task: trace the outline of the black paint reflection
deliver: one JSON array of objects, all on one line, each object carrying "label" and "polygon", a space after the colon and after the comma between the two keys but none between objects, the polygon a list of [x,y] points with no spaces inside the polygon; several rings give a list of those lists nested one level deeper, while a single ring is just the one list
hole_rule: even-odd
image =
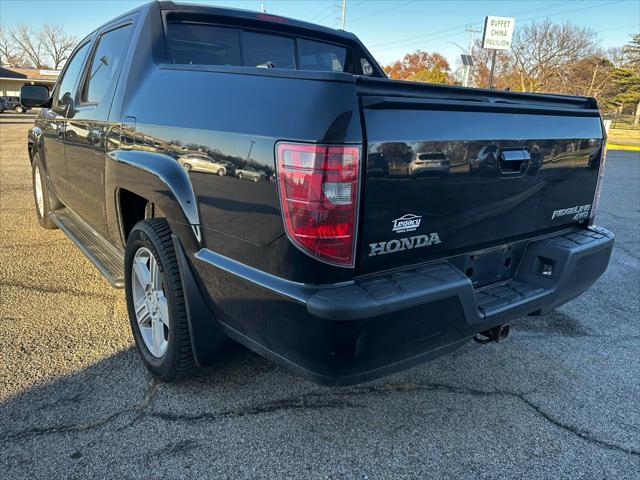
[{"label": "black paint reflection", "polygon": [[[402,260],[415,263],[415,256],[442,255],[443,250],[450,251],[527,233],[547,228],[552,225],[551,216],[554,209],[590,203],[596,179],[592,170],[598,166],[601,143],[599,139],[572,139],[570,140],[403,142],[384,142],[370,143],[366,166],[365,209],[361,245],[367,253],[369,243],[392,240],[398,236],[392,230],[390,221],[408,213],[422,216],[419,234],[438,232],[443,243],[422,251],[407,252]],[[517,164],[515,169],[507,169],[504,164],[504,152],[520,152],[527,155],[527,160]],[[363,258],[367,263],[379,267],[398,258],[379,257]]]},{"label": "black paint reflection", "polygon": [[242,239],[260,245],[268,245],[283,234],[279,216],[278,199],[276,190],[273,152],[275,143],[271,140],[239,135],[227,136],[214,132],[175,128],[170,130],[156,127],[138,125],[135,129],[131,127],[122,128],[119,136],[110,135],[110,148],[127,148],[154,152],[173,158],[189,175],[197,200],[205,244],[211,232],[238,239]]}]

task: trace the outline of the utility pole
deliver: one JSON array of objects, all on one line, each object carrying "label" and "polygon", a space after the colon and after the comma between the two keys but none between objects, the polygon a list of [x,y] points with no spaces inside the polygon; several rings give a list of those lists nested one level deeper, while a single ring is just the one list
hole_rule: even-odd
[{"label": "utility pole", "polygon": [[[472,25],[466,27],[465,31],[470,33],[470,40],[469,44],[468,53],[471,57],[473,55],[474,41],[474,37],[475,33],[479,33],[483,31],[474,29]],[[471,67],[471,65],[464,66],[464,71],[463,86],[467,87],[469,83],[469,79]]]},{"label": "utility pole", "polygon": [[246,162],[248,163],[249,162],[251,158],[251,154],[253,147],[256,142],[252,140],[250,140],[250,145],[249,150],[247,156]]},{"label": "utility pole", "polygon": [[497,49],[493,49],[492,54],[491,60],[491,64],[489,78],[489,83],[488,88],[491,89],[493,88],[493,81],[495,66]]},{"label": "utility pole", "polygon": [[342,7],[341,24],[341,28],[343,31],[345,27],[346,13],[346,0],[342,0]]}]

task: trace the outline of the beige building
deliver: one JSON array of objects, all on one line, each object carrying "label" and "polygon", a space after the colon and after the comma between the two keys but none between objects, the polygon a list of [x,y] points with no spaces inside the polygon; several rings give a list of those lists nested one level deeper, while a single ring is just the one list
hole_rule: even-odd
[{"label": "beige building", "polygon": [[53,86],[58,78],[59,71],[52,70],[29,69],[8,67],[0,67],[0,96],[9,96],[18,97],[23,84],[43,84]]}]

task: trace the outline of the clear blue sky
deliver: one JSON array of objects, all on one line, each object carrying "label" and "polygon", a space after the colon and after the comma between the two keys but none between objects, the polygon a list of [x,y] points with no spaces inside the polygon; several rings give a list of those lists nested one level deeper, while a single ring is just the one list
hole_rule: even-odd
[{"label": "clear blue sky", "polygon": [[[407,1],[365,0],[347,0],[346,30],[356,33],[370,49],[379,62],[388,63],[418,48],[429,51],[437,51],[448,57],[453,66],[461,49],[450,42],[466,47],[469,42],[469,34],[465,32],[465,25],[472,25],[477,29],[481,29],[484,15],[511,16],[516,18],[515,28],[522,24],[548,17],[555,21],[570,21],[578,25],[590,27],[597,32],[603,47],[621,46],[629,40],[631,34],[640,32],[640,0],[634,0],[486,0],[411,0]],[[137,0],[0,0],[0,24],[7,26],[26,22],[36,28],[45,23],[61,24],[70,32],[80,38],[106,21],[147,1]],[[269,13],[310,21],[331,27],[337,27],[341,0],[234,0],[196,0],[188,3],[212,4],[258,11],[262,2]]]}]

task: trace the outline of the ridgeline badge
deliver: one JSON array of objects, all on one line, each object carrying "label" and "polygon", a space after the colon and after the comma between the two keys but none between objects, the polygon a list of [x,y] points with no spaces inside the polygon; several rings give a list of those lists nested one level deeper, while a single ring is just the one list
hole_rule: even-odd
[{"label": "ridgeline badge", "polygon": [[589,217],[591,208],[591,204],[584,205],[579,205],[569,208],[555,210],[552,215],[552,220],[556,218],[565,216],[569,215],[573,215],[573,220],[578,220],[585,219]]},{"label": "ridgeline badge", "polygon": [[402,233],[415,231],[420,225],[422,217],[417,215],[411,214],[406,214],[392,221],[393,225],[392,231],[396,233]]}]

